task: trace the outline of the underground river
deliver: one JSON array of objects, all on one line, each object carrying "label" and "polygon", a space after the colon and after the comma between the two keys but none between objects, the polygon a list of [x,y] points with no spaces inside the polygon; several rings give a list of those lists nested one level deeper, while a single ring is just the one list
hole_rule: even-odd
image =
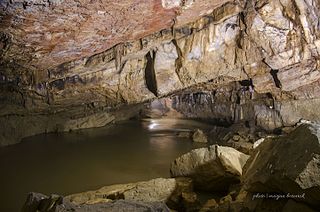
[{"label": "underground river", "polygon": [[0,186],[1,190],[0,203],[0,211],[20,211],[28,193],[32,191],[47,194],[55,193],[65,195],[90,190],[97,189],[103,186],[112,184],[133,182],[151,179],[159,177],[169,177],[170,163],[176,158],[192,149],[204,146],[204,144],[194,143],[188,138],[177,136],[180,131],[192,131],[197,128],[204,129],[210,129],[210,124],[193,120],[171,119],[146,119],[141,121],[134,120],[126,121],[102,128],[91,129],[60,134],[45,134],[27,138],[22,143],[0,149]]}]

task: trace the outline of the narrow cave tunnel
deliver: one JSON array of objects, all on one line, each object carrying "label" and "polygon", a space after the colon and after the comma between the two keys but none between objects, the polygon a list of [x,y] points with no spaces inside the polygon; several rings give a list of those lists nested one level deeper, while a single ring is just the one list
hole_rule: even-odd
[{"label": "narrow cave tunnel", "polygon": [[[200,1],[162,0],[156,1],[124,0],[120,2],[104,1],[92,1],[88,4],[82,4],[77,1],[16,1],[2,0],[0,7],[0,211],[8,212],[115,211],[318,211],[320,204],[320,160],[320,119],[319,28],[315,20],[320,19],[320,8],[315,0],[297,2],[293,0],[284,1],[268,0],[252,4],[248,1]],[[303,14],[306,23],[300,26],[300,17],[287,14]]]}]

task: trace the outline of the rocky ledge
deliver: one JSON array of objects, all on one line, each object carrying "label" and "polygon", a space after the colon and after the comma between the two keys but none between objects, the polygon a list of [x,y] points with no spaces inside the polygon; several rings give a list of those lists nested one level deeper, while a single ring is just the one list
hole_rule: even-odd
[{"label": "rocky ledge", "polygon": [[[320,126],[316,124],[302,124],[285,136],[280,136],[266,139],[258,145],[250,155],[246,155],[232,148],[215,145],[205,148],[196,149],[176,159],[171,165],[171,173],[173,178],[166,179],[162,178],[154,179],[149,181],[118,185],[107,186],[98,190],[75,194],[64,197],[56,195],[46,196],[39,194],[31,193],[28,198],[23,208],[23,212],[48,211],[98,211],[102,210],[113,211],[126,211],[130,210],[141,211],[259,211],[316,211],[320,206],[320,178]],[[205,200],[201,199],[200,194],[204,191],[213,195]]]}]

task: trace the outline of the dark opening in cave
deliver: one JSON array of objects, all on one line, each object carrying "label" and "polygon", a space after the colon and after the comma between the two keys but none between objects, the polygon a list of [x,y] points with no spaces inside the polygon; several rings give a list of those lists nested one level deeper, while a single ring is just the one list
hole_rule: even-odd
[{"label": "dark opening in cave", "polygon": [[243,86],[253,86],[252,79],[249,79],[245,80],[239,81],[240,85]]},{"label": "dark opening in cave", "polygon": [[154,66],[154,53],[152,52],[148,52],[147,56],[146,54],[147,64],[145,70],[145,81],[148,89],[156,96],[157,96],[157,85],[155,73]]},{"label": "dark opening in cave", "polygon": [[277,74],[278,72],[278,70],[271,70],[270,73],[272,76],[275,84],[277,88],[281,88],[282,86]]},{"label": "dark opening in cave", "polygon": [[266,94],[267,98],[272,99],[273,99],[273,95],[269,92],[267,93]]}]

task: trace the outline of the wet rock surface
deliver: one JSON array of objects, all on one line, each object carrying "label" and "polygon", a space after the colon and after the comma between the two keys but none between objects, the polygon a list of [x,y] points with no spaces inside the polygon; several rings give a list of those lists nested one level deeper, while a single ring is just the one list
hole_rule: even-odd
[{"label": "wet rock surface", "polygon": [[202,190],[220,191],[227,190],[230,184],[236,184],[239,180],[242,173],[242,168],[249,156],[246,155],[232,148],[213,145],[211,147],[205,148],[196,149],[176,159],[171,165],[170,173],[174,177],[189,177],[193,179],[195,188]]},{"label": "wet rock surface", "polygon": [[[251,156],[244,168],[243,176],[244,189],[251,192],[280,192],[285,194],[283,195],[292,195],[292,199],[300,202],[304,202],[315,207],[319,207],[319,192],[320,180],[319,176],[320,172],[319,156],[320,152],[319,133],[319,125],[314,124],[314,125],[303,124],[297,128],[287,136],[275,138],[270,138],[259,145]],[[293,195],[297,195],[296,199]]]},{"label": "wet rock surface", "polygon": [[[112,1],[97,2],[83,1],[79,2],[75,1],[51,1],[47,2],[43,1],[32,0],[30,1],[2,1],[0,5],[1,11],[1,16],[6,17],[1,22],[1,31],[3,34],[3,45],[11,45],[5,48],[8,53],[5,57],[11,58],[11,54],[22,48],[24,52],[15,57],[21,65],[27,66],[33,64],[38,69],[52,67],[69,61],[86,57],[99,53],[108,49],[119,43],[129,40],[135,40],[170,27],[173,25],[180,26],[196,20],[207,13],[229,1],[223,0],[208,1],[199,0],[189,4],[184,4],[183,1],[173,1],[159,0],[145,1],[141,0],[116,2]],[[22,63],[27,60],[32,60],[28,64]],[[17,42],[11,42],[13,37]],[[43,17],[38,20],[37,17]]]},{"label": "wet rock surface", "polygon": [[178,199],[182,192],[188,192],[192,191],[193,187],[191,180],[187,178],[167,179],[162,178],[158,178],[149,181],[127,184],[121,184],[117,185],[107,186],[95,191],[91,191],[72,195],[66,197],[66,199],[73,203],[77,205],[86,204],[103,202],[107,200],[114,200],[121,199],[133,201],[152,202],[164,202],[170,205],[176,206]]},{"label": "wet rock surface", "polygon": [[168,205],[172,209],[177,209],[195,204],[198,199],[194,197],[193,188],[191,179],[185,178],[168,179],[160,178],[159,178],[148,181],[126,184],[121,184],[102,187],[102,188],[98,190],[85,192],[71,195],[64,197],[56,195],[52,195],[48,197],[44,195],[36,193],[30,193],[22,210],[23,212],[44,211],[140,211],[169,211]]}]

